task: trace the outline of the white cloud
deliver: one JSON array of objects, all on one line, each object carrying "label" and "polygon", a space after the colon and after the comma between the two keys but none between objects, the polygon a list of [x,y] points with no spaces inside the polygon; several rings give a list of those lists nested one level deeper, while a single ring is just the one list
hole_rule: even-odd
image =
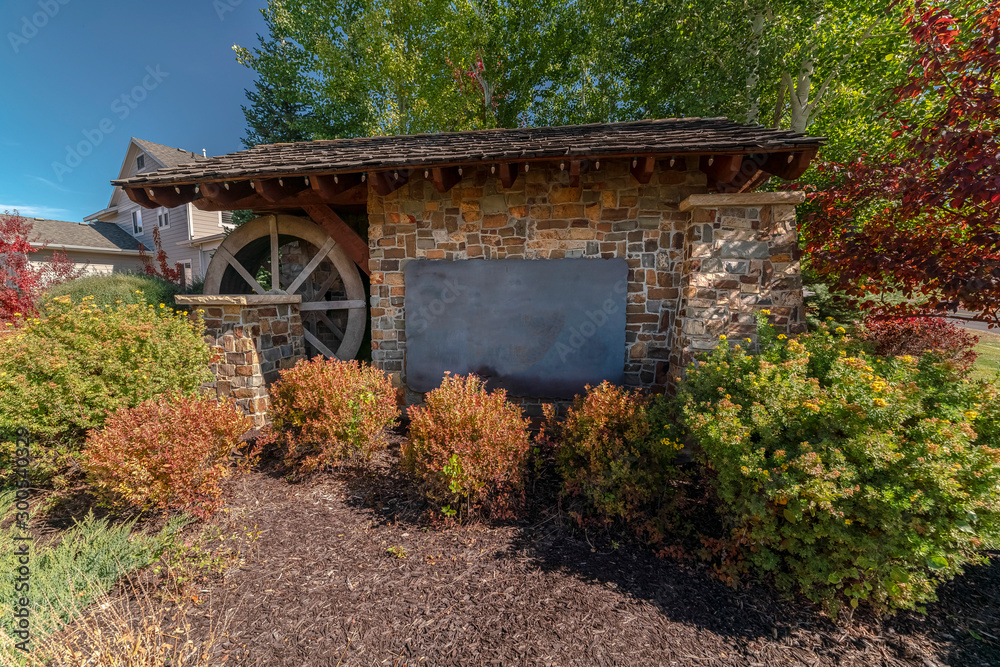
[{"label": "white cloud", "polygon": [[28,178],[44,184],[60,192],[70,194],[81,194],[75,191],[70,190],[48,179],[32,175],[27,175]]},{"label": "white cloud", "polygon": [[21,215],[27,217],[34,217],[46,219],[57,219],[69,213],[69,210],[45,206],[36,206],[8,204],[0,203],[0,212],[6,211],[12,213],[16,210]]}]

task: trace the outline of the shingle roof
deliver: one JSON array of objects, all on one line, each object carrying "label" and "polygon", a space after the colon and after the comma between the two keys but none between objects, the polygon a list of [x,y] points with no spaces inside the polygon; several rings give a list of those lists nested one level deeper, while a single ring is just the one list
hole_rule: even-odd
[{"label": "shingle roof", "polygon": [[785,130],[737,124],[724,118],[685,118],[539,128],[500,129],[403,136],[356,138],[258,146],[244,151],[195,161],[117,181],[116,185],[162,184],[316,173],[345,173],[369,170],[581,157],[629,157],[638,155],[727,154],[769,153],[817,149],[825,140]]},{"label": "shingle roof", "polygon": [[203,155],[188,151],[136,138],[133,138],[136,144],[159,161],[167,168],[171,168],[196,161],[207,159]]},{"label": "shingle roof", "polygon": [[96,222],[90,224],[34,218],[29,219],[32,226],[32,242],[45,243],[53,247],[68,246],[113,251],[136,251],[143,244],[114,223]]}]

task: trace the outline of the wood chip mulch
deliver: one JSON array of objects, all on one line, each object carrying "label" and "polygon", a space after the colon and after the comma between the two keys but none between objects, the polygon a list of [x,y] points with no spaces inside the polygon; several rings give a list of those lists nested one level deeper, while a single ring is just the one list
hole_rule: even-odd
[{"label": "wood chip mulch", "polygon": [[205,584],[201,603],[190,616],[198,634],[225,634],[217,649],[225,664],[290,666],[419,665],[865,665],[1000,665],[1000,554],[994,553],[990,565],[970,568],[966,575],[944,586],[926,616],[906,612],[884,621],[865,616],[837,626],[807,603],[784,600],[763,585],[732,589],[711,578],[705,567],[658,558],[643,545],[599,543],[556,513],[509,525],[431,526],[406,480],[384,459],[379,471],[319,474],[305,482],[290,483],[276,472],[257,472],[239,477],[229,490],[228,510],[213,518],[224,534],[260,531],[260,538],[244,542],[244,562]]}]

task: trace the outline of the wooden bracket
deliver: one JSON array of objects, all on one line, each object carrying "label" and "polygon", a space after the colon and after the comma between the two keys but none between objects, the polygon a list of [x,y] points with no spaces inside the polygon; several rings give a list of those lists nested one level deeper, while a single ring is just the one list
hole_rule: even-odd
[{"label": "wooden bracket", "polygon": [[342,174],[332,175],[328,174],[320,175],[311,175],[309,178],[311,188],[325,199],[333,200],[346,191],[363,184],[362,174],[357,173],[355,174]]},{"label": "wooden bracket", "polygon": [[409,173],[406,169],[384,172],[368,172],[368,180],[380,196],[386,196],[406,184],[409,179]]},{"label": "wooden bracket", "polygon": [[249,181],[229,182],[228,189],[224,183],[202,183],[200,186],[204,198],[218,204],[226,205],[254,195],[254,189]]},{"label": "wooden bracket", "polygon": [[202,197],[196,190],[197,186],[193,185],[180,185],[178,186],[166,186],[150,188],[146,189],[150,199],[154,204],[154,206],[161,206],[167,208],[172,208],[186,204]]},{"label": "wooden bracket", "polygon": [[445,193],[457,184],[462,178],[459,167],[445,167],[441,168],[431,168],[430,173],[432,182],[436,190],[440,193]]},{"label": "wooden bracket", "polygon": [[515,163],[500,163],[498,167],[500,181],[503,188],[506,189],[510,189],[516,180],[519,172],[518,165]]},{"label": "wooden bracket", "polygon": [[634,178],[641,184],[648,184],[650,180],[655,167],[655,158],[651,157],[640,157],[634,159],[630,170]]},{"label": "wooden bracket", "polygon": [[581,174],[589,171],[590,165],[590,160],[571,160],[569,166],[569,172],[570,176],[569,183],[571,187],[579,187]]},{"label": "wooden bracket", "polygon": [[369,265],[369,244],[328,205],[308,205],[303,207],[308,216],[323,228],[344,250],[351,259],[365,274],[370,276],[371,272]]},{"label": "wooden bracket", "polygon": [[742,155],[724,155],[706,156],[704,155],[700,157],[700,168],[708,177],[709,186],[718,187],[718,184],[727,184],[733,181],[739,173],[742,163]]},{"label": "wooden bracket", "polygon": [[150,197],[146,189],[141,187],[134,188],[125,188],[124,190],[129,199],[135,203],[145,208],[157,208],[159,205],[154,202]]},{"label": "wooden bracket", "polygon": [[816,148],[792,153],[776,153],[768,156],[761,169],[773,175],[786,180],[794,180],[802,176],[817,153]]},{"label": "wooden bracket", "polygon": [[305,190],[307,186],[303,177],[288,177],[286,178],[280,178],[260,179],[252,181],[254,190],[265,200],[273,203],[290,196]]}]

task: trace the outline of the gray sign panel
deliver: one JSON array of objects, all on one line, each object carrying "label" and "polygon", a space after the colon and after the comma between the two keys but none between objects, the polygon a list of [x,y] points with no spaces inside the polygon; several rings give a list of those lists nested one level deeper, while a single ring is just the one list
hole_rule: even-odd
[{"label": "gray sign panel", "polygon": [[628,267],[624,259],[597,260],[565,259],[561,260],[528,260],[412,261],[405,266],[406,380],[412,390],[424,392],[437,388],[446,370],[458,374],[475,373],[487,379],[492,387],[504,387],[513,396],[571,398],[586,386],[606,380],[621,384],[624,375],[627,280]]}]

